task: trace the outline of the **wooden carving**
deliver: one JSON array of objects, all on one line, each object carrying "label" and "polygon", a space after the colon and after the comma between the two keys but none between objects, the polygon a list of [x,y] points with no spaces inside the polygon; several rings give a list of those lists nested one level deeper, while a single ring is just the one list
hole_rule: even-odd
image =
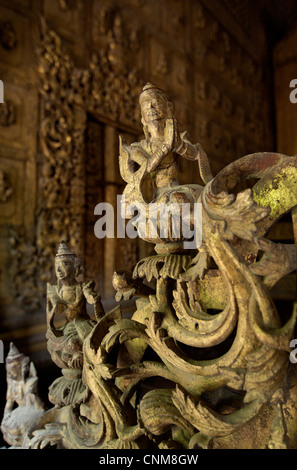
[{"label": "wooden carving", "polygon": [[[207,157],[200,144],[193,145],[186,134],[180,134],[170,101],[162,90],[147,83],[140,96],[140,101],[145,139],[128,146],[120,139],[120,169],[127,186],[124,191],[123,212],[126,216],[128,204],[141,203],[147,216],[151,202],[158,208],[161,202],[167,205],[175,199],[177,211],[184,203],[190,203],[191,223],[197,223],[193,204],[200,204],[202,212],[202,239],[197,247],[188,250],[183,243],[187,238],[178,232],[176,236],[151,237],[136,224],[138,232],[147,242],[155,244],[156,254],[138,261],[132,273],[120,271],[114,274],[113,284],[117,291],[117,301],[136,297],[136,308],[130,318],[123,317],[119,308],[104,313],[101,308],[93,323],[83,313],[84,297],[93,299],[95,306],[98,298],[88,284],[84,287],[75,281],[77,258],[63,243],[60,247],[56,264],[58,286],[48,286],[48,332],[49,348],[54,360],[65,372],[64,379],[78,370],[82,373],[77,394],[66,395],[60,386],[53,385],[51,389],[60,408],[55,408],[42,428],[36,430],[29,446],[37,448],[50,444],[65,448],[132,449],[142,448],[183,449],[211,448],[243,446],[246,442],[243,436],[246,429],[259,436],[247,445],[259,448],[291,448],[296,434],[289,426],[289,414],[295,402],[289,397],[286,385],[289,375],[290,342],[294,335],[297,312],[295,306],[287,321],[283,321],[271,297],[271,290],[278,281],[297,267],[297,244],[276,244],[266,238],[269,229],[285,214],[294,211],[297,204],[297,158],[273,153],[258,153],[245,156],[233,162],[213,177]],[[197,160],[204,186],[178,184],[176,160],[182,157]],[[53,326],[53,319],[61,302],[66,308],[67,324],[60,331]],[[149,173],[155,188],[152,201],[146,200],[142,190],[142,180]],[[257,178],[257,183],[251,188],[236,192],[236,186],[248,178]],[[157,230],[163,222],[159,219]]]},{"label": "wooden carving", "polygon": [[3,418],[1,424],[1,431],[6,442],[13,447],[28,447],[30,439],[32,436],[32,431],[40,426],[42,417],[45,409],[43,404],[38,395],[37,384],[38,380],[34,364],[16,348],[14,344],[10,342],[10,349],[6,359],[7,385],[6,403]]},{"label": "wooden carving", "polygon": [[[62,369],[63,376],[55,380],[49,390],[49,398],[52,403],[61,406],[70,404],[74,405],[85,401],[88,395],[88,387],[82,382],[83,354],[83,343],[94,327],[96,322],[90,319],[86,309],[86,298],[94,305],[96,318],[99,319],[104,313],[99,294],[94,293],[94,282],[80,283],[75,280],[80,275],[81,261],[68,248],[65,242],[61,242],[56,256],[55,269],[58,281],[58,285],[47,285],[47,329],[48,349],[54,362]],[[64,313],[65,317],[65,324],[58,329],[55,325],[55,318]]]}]

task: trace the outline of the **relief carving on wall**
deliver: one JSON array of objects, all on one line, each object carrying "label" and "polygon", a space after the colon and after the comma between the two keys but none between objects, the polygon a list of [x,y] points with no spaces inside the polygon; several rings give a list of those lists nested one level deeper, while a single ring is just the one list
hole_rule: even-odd
[{"label": "relief carving on wall", "polygon": [[5,21],[0,23],[0,42],[3,48],[9,50],[10,50],[14,49],[17,45],[17,39],[15,30],[11,22],[12,21]]},{"label": "relief carving on wall", "polygon": [[40,255],[39,265],[42,271],[52,273],[52,268],[49,260],[55,255],[55,250],[61,239],[65,239],[80,257],[84,252],[85,194],[85,174],[86,170],[84,137],[87,123],[87,112],[99,119],[108,120],[133,129],[138,122],[139,112],[135,105],[137,95],[141,86],[136,69],[128,69],[125,64],[125,39],[121,17],[116,14],[109,30],[107,48],[91,55],[88,69],[78,69],[63,49],[61,38],[44,24],[44,30],[42,42],[38,51],[39,65],[38,69],[41,81],[42,111],[40,131],[40,144],[41,148],[39,189],[40,193],[38,215],[37,244]]},{"label": "relief carving on wall", "polygon": [[[41,102],[39,140],[40,151],[37,158],[38,170],[38,195],[36,217],[36,240],[29,238],[17,227],[11,228],[9,241],[11,261],[8,268],[8,273],[14,296],[15,307],[24,311],[38,311],[44,303],[45,286],[52,278],[54,273],[51,261],[61,240],[66,240],[79,256],[84,256],[85,242],[84,238],[86,218],[86,159],[85,138],[88,113],[105,122],[111,122],[132,129],[139,128],[139,111],[136,102],[141,85],[136,69],[127,67],[125,61],[126,33],[121,16],[110,10],[110,20],[108,24],[108,42],[105,48],[91,55],[87,69],[78,69],[63,48],[62,39],[42,21],[42,38],[37,53]],[[7,100],[0,106],[0,125],[4,127],[13,125],[16,120],[16,108],[13,102]],[[13,49],[17,45],[15,32],[11,23],[7,22],[0,25],[1,45],[7,49]],[[5,172],[0,172],[0,204],[10,201],[14,194],[9,177]],[[128,47],[134,52],[140,44],[139,31],[135,28],[129,32]],[[60,2],[61,8],[68,9],[73,2]]]},{"label": "relief carving on wall", "polygon": [[[195,96],[199,107],[208,118],[208,120],[213,122],[214,136],[211,132],[208,140],[203,142],[209,151],[211,150],[215,160],[219,161],[223,158],[226,163],[254,150],[268,147],[265,141],[268,137],[266,129],[270,126],[263,127],[266,133],[258,130],[269,118],[267,114],[263,113],[263,103],[265,106],[265,90],[263,68],[263,63],[257,63],[247,50],[238,43],[233,34],[222,25],[207,8],[196,2],[193,6],[193,32],[195,36],[193,43],[193,51],[197,64],[197,70],[203,70],[203,77],[196,76],[195,91]],[[217,139],[218,128],[223,140],[225,139],[225,131],[232,132],[234,140],[243,139],[243,151],[240,155],[236,150],[236,145],[223,148],[224,152],[220,146],[212,145],[214,139]],[[232,118],[238,104],[242,105],[253,127],[249,130],[253,134],[254,147],[252,147],[250,139],[246,130],[245,122],[241,119],[236,120]],[[209,90],[203,88],[203,81],[210,85]],[[196,122],[196,129],[199,130],[199,122]],[[259,102],[258,96],[261,96],[261,102]]]},{"label": "relief carving on wall", "polygon": [[11,258],[8,269],[8,273],[10,278],[14,297],[14,304],[18,309],[33,312],[39,310],[44,304],[44,283],[46,280],[46,275],[38,271],[39,262],[39,258],[36,247],[33,243],[29,241],[16,230],[14,228],[10,228],[9,233],[9,250]]},{"label": "relief carving on wall", "polygon": [[16,120],[16,107],[11,101],[7,100],[5,102],[1,104],[0,109],[0,125],[5,127],[8,126],[12,125]]}]

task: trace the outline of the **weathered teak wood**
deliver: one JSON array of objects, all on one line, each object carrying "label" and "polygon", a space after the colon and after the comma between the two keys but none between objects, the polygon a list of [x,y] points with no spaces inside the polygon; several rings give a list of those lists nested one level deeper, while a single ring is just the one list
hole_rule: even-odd
[{"label": "weathered teak wood", "polygon": [[[120,169],[125,182],[123,214],[131,203],[142,203],[146,214],[151,201],[146,201],[142,192],[142,182],[146,174],[152,174],[155,191],[153,197],[154,205],[176,203],[172,216],[188,201],[191,207],[191,223],[196,224],[194,203],[202,203],[202,243],[190,250],[184,248],[188,237],[183,234],[150,237],[138,224],[138,232],[147,242],[155,244],[156,255],[138,261],[132,273],[119,272],[114,274],[113,284],[118,292],[117,299],[136,297],[136,309],[131,318],[122,318],[120,307],[105,313],[100,306],[100,297],[93,291],[92,284],[81,285],[76,281],[78,260],[62,242],[56,260],[57,286],[49,286],[47,310],[49,349],[55,362],[62,368],[63,377],[51,387],[51,400],[60,406],[44,414],[43,427],[33,432],[29,445],[36,449],[50,444],[68,448],[186,448],[293,448],[296,444],[294,419],[296,376],[294,365],[290,368],[290,342],[294,335],[297,311],[295,305],[286,322],[282,320],[271,296],[274,287],[279,280],[297,269],[296,244],[275,243],[264,236],[285,213],[294,210],[297,204],[297,158],[273,153],[261,153],[248,155],[232,163],[213,178],[207,157],[200,144],[193,145],[185,133],[179,133],[173,105],[162,90],[147,83],[140,96],[140,102],[145,139],[130,145],[120,142]],[[176,160],[183,157],[197,160],[204,186],[178,184]],[[66,324],[61,330],[54,329],[53,319],[62,304],[66,307]],[[231,193],[237,184],[249,178],[258,178],[253,188]],[[84,312],[86,298],[95,304],[96,322],[91,322]],[[80,386],[73,386],[78,379]]]}]

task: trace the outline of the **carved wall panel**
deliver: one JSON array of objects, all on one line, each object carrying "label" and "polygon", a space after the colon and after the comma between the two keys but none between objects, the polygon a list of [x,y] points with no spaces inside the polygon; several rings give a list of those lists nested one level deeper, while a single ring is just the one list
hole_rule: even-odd
[{"label": "carved wall panel", "polygon": [[[239,158],[243,153],[252,151],[251,138],[256,148],[262,148],[264,142],[269,142],[271,138],[269,134],[265,136],[263,132],[263,121],[269,125],[261,107],[261,102],[268,101],[262,76],[264,70],[250,54],[241,47],[234,38],[233,33],[226,30],[205,7],[194,5],[194,30],[199,31],[199,35],[204,38],[204,47],[203,54],[198,44],[199,54],[196,54],[197,64],[201,64],[201,72],[196,74],[195,81],[195,92],[197,104],[208,117],[208,121],[211,122],[209,139],[204,141],[206,147],[211,154],[215,155],[214,160],[220,159],[226,163],[235,158]],[[235,142],[241,139],[243,145],[238,148]],[[229,142],[231,132],[234,142]],[[238,115],[238,119],[234,119],[234,115]]]},{"label": "carved wall panel", "polygon": [[[90,177],[92,171],[92,160],[88,161],[88,151],[85,147],[84,136],[93,129],[88,129],[87,112],[106,122],[107,120],[121,123],[123,127],[133,124],[136,118],[134,94],[140,86],[135,73],[130,82],[127,75],[131,76],[132,72],[116,67],[115,56],[111,60],[105,55],[92,55],[88,69],[77,69],[64,52],[59,35],[46,29],[42,49],[40,49],[40,69],[43,79],[43,92],[45,96],[44,113],[42,128],[41,145],[45,159],[41,162],[44,177],[41,182],[40,217],[41,227],[38,238],[38,248],[50,259],[54,254],[58,239],[65,239],[71,246],[75,246],[78,253],[83,257],[85,246],[85,208],[86,197],[92,197],[93,207],[88,207],[88,213],[100,202],[115,202],[116,198],[107,201],[104,179],[104,142],[110,140],[104,138],[104,129],[96,145],[95,156],[101,166],[102,175],[100,179],[100,168],[92,184],[101,183],[102,191],[97,191],[97,199],[91,196]],[[116,147],[112,146],[108,167],[115,158]],[[57,67],[53,75],[50,60],[56,61]],[[88,239],[95,234],[90,233],[89,216],[87,216]],[[49,247],[47,234],[50,230],[52,245]],[[108,256],[114,256],[112,250],[108,250]],[[65,86],[71,87],[65,95]],[[104,266],[104,259],[98,258]],[[87,145],[92,145],[90,137]],[[112,140],[118,139],[118,133]],[[50,249],[51,257],[47,256]],[[64,86],[60,86],[63,79]],[[121,44],[117,43],[121,49]]]},{"label": "carved wall panel", "polygon": [[85,9],[86,9],[85,2],[81,2],[74,0],[59,0],[55,1],[45,0],[43,2],[43,9],[44,15],[51,23],[55,24],[59,32],[68,37],[73,41],[74,36],[78,34],[82,39],[83,25],[83,17]]},{"label": "carved wall panel", "polygon": [[10,146],[19,150],[19,154],[18,158],[26,159],[27,157],[26,153],[24,150],[27,146],[30,140],[30,136],[27,131],[26,116],[30,115],[30,110],[29,105],[30,101],[30,97],[28,98],[27,90],[18,86],[4,83],[4,94],[5,102],[1,105],[0,114],[0,142],[6,146]]},{"label": "carved wall panel", "polygon": [[85,229],[85,254],[87,270],[85,274],[87,279],[94,279],[100,292],[103,290],[104,265],[96,260],[104,260],[104,240],[98,240],[94,235],[94,228],[97,218],[94,214],[94,208],[97,203],[104,200],[104,186],[105,182],[104,167],[104,126],[94,119],[88,118],[86,132],[86,206]]},{"label": "carved wall panel", "polygon": [[1,225],[12,224],[18,225],[22,224],[24,207],[18,203],[22,198],[24,187],[23,183],[25,175],[24,163],[20,161],[12,160],[9,158],[9,154],[4,155],[4,151],[1,156],[0,167],[0,204],[1,209],[0,216]]}]

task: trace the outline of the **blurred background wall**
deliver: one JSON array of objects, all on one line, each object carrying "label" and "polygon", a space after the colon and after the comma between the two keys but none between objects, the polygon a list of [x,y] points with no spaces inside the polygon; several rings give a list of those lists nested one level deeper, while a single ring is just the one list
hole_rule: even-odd
[{"label": "blurred background wall", "polygon": [[[116,304],[111,279],[114,269],[131,269],[140,258],[151,253],[152,247],[131,239],[97,239],[94,234],[94,206],[100,202],[110,202],[116,209],[117,195],[121,194],[124,186],[118,169],[118,138],[122,134],[129,143],[142,136],[138,98],[143,85],[149,81],[164,89],[175,104],[180,131],[188,130],[193,143],[200,142],[208,154],[214,175],[232,161],[247,154],[262,151],[275,151],[292,155],[297,154],[297,105],[289,101],[291,79],[297,79],[297,2],[293,0],[100,0],[0,0],[0,77],[4,86],[4,102],[0,106],[0,335],[7,353],[10,340],[34,361],[45,393],[55,374],[59,375],[46,350],[45,329],[45,301],[46,283],[54,281],[54,257],[59,241],[64,240],[84,261],[86,279],[95,279],[106,308]],[[274,290],[275,300],[285,305],[296,297],[296,278],[294,274]],[[196,163],[180,161],[180,183],[200,182]],[[285,219],[272,236],[276,240],[293,239],[292,222]],[[1,404],[5,399],[5,366],[0,364]]]}]

